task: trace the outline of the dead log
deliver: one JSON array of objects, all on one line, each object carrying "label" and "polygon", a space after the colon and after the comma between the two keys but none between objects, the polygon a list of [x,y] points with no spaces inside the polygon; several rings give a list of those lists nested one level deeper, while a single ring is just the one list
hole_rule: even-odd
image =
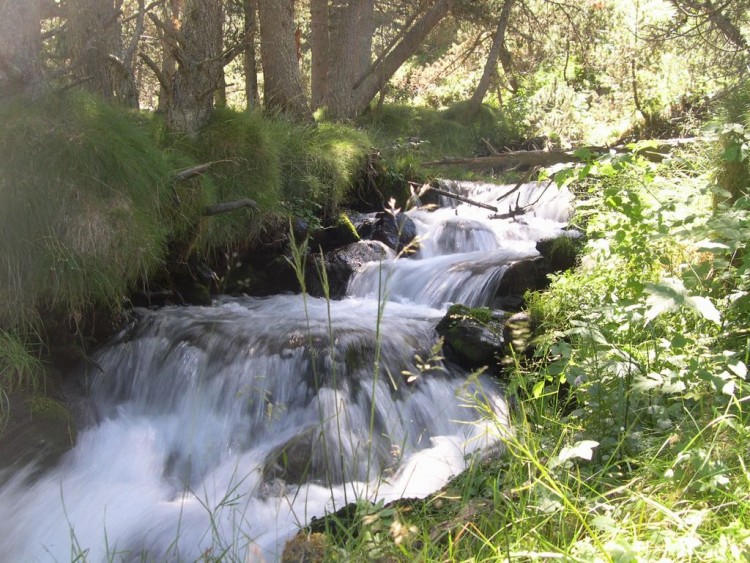
[{"label": "dead log", "polygon": [[212,161],[177,171],[172,174],[172,179],[177,182],[184,181],[203,174],[213,165],[219,162],[225,162],[223,161]]},{"label": "dead log", "polygon": [[443,196],[454,199],[472,205],[490,210],[497,213],[499,208],[480,202],[440,189],[432,187],[429,187],[429,190]]},{"label": "dead log", "polygon": [[205,208],[202,214],[204,216],[211,216],[239,209],[246,208],[257,210],[258,206],[255,201],[248,199],[243,199],[234,201],[215,204]]},{"label": "dead log", "polygon": [[[576,153],[588,151],[594,158],[614,152],[619,153],[631,152],[630,148],[626,145],[621,144],[616,146],[591,146],[568,150],[557,149],[547,150],[514,151],[483,157],[461,158],[443,158],[442,160],[423,162],[423,166],[447,166],[456,165],[474,169],[526,167],[538,166],[545,167],[556,164],[583,161]],[[641,141],[641,147],[634,152],[651,160],[659,161],[675,148],[701,142],[710,142],[716,139],[711,137],[695,137],[691,138],[683,138],[656,140],[651,143]]]},{"label": "dead log", "polygon": [[436,161],[423,162],[423,166],[444,166],[457,165],[472,168],[490,168],[526,166],[549,166],[560,163],[581,161],[570,151],[557,150],[551,151],[543,151],[516,151],[483,157],[463,158],[446,158]]}]

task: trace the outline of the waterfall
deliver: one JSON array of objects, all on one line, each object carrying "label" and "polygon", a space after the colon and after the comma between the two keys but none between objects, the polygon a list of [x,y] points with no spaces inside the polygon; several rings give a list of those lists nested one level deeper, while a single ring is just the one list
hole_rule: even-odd
[{"label": "waterfall", "polygon": [[[38,476],[29,467],[9,477],[0,490],[0,554],[7,561],[65,561],[84,556],[87,561],[196,560],[203,554],[223,553],[226,560],[271,561],[279,558],[285,541],[309,520],[358,499],[385,500],[428,495],[465,468],[468,455],[496,443],[507,428],[508,413],[500,384],[492,378],[467,374],[434,356],[435,326],[451,302],[480,305],[489,303],[509,262],[535,255],[534,241],[561,233],[569,205],[569,194],[531,184],[523,186],[508,208],[534,203],[533,210],[514,220],[487,219],[488,212],[446,199],[441,209],[408,211],[418,228],[422,248],[416,256],[366,264],[350,282],[347,299],[330,302],[302,295],[282,295],[265,298],[220,298],[210,307],[178,307],[136,311],[134,323],[96,353],[91,368],[83,375],[89,423],[79,436],[75,447],[53,468]],[[493,201],[512,186],[460,183],[449,188],[476,200]]]}]

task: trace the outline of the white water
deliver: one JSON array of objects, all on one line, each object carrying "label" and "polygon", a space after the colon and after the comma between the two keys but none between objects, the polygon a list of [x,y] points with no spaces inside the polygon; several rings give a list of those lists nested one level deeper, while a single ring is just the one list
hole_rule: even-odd
[{"label": "white water", "polygon": [[[276,561],[287,538],[312,518],[359,498],[390,499],[428,495],[465,467],[468,455],[495,442],[507,426],[507,408],[498,385],[489,378],[471,378],[439,363],[420,375],[415,355],[427,358],[436,338],[433,328],[449,303],[488,304],[509,261],[534,255],[534,241],[558,234],[566,218],[570,198],[551,187],[534,209],[519,221],[487,220],[488,211],[463,205],[433,211],[411,210],[423,243],[419,256],[368,265],[351,281],[348,299],[336,302],[286,295],[267,298],[222,299],[213,307],[185,307],[139,312],[137,323],[102,350],[95,359],[100,369],[90,375],[88,404],[92,422],[60,464],[35,481],[26,480],[30,469],[15,474],[0,491],[0,558],[4,561],[69,561],[85,553],[87,561],[115,560],[194,561],[209,550],[216,555],[226,549],[224,560]],[[307,436],[311,482],[299,485],[265,469],[270,455],[295,437]],[[512,187],[474,185],[461,187],[469,197],[490,202]],[[535,201],[541,188],[525,186],[519,204]],[[406,372],[420,376],[408,384]]]}]

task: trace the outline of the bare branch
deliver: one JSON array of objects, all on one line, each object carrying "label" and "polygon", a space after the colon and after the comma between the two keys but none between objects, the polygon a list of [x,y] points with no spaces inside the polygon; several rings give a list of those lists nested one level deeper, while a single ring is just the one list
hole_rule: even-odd
[{"label": "bare branch", "polygon": [[138,56],[152,71],[161,85],[166,91],[171,91],[172,86],[171,81],[167,79],[156,62],[153,61],[147,54],[143,52],[139,52]]}]

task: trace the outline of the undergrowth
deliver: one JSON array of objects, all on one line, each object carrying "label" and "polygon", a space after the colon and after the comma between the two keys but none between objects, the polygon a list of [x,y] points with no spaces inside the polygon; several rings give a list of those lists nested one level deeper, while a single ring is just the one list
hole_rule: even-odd
[{"label": "undergrowth", "polygon": [[555,276],[548,291],[527,296],[538,334],[533,354],[514,357],[507,392],[517,398],[513,436],[502,435],[507,453],[497,460],[477,461],[439,493],[424,500],[363,507],[350,519],[329,521],[326,557],[332,561],[357,559],[511,561],[558,559],[573,561],[745,561],[750,550],[750,479],[748,445],[750,418],[747,366],[750,359],[750,258],[745,250],[750,236],[750,199],[746,185],[736,198],[714,204],[723,187],[715,183],[713,147],[698,146],[657,165],[632,154],[591,162],[559,181],[573,184],[581,193],[575,224],[585,231],[586,246],[578,269]]}]

